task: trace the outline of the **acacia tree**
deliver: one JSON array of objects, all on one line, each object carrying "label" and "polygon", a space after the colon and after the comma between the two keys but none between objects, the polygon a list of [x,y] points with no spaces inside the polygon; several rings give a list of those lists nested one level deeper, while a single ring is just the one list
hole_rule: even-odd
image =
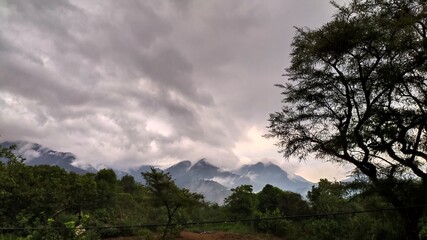
[{"label": "acacia tree", "polygon": [[[280,111],[270,115],[268,137],[278,138],[278,145],[285,157],[294,156],[305,158],[314,154],[319,158],[353,164],[359,172],[368,176],[381,194],[397,207],[402,207],[426,203],[427,189],[427,144],[426,126],[427,122],[427,52],[427,4],[425,0],[353,0],[346,6],[340,6],[332,2],[338,10],[331,21],[317,29],[298,28],[292,44],[291,65],[286,69],[289,80],[286,84],[281,84],[284,105]],[[419,193],[410,201],[394,189],[401,179],[408,176],[412,176],[421,182]],[[417,223],[423,209],[412,208],[399,211],[405,221],[408,239],[417,239]]]}]

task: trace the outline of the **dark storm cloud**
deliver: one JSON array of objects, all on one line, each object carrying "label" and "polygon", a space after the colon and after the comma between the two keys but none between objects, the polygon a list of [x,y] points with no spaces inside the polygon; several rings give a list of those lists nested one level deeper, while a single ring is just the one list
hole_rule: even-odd
[{"label": "dark storm cloud", "polygon": [[[18,1],[0,2],[0,121],[0,133],[4,138],[30,140],[60,150],[75,152],[81,163],[108,164],[125,167],[144,163],[167,164],[183,159],[195,160],[206,156],[221,165],[228,166],[239,164],[245,151],[256,152],[257,145],[254,141],[263,133],[268,113],[280,107],[280,94],[272,85],[283,80],[280,76],[286,63],[294,25],[319,25],[330,17],[331,9],[327,1],[310,0],[304,1],[191,1],[106,1],[66,0]],[[267,156],[254,156],[253,162]],[[315,12],[303,13],[316,8]]]},{"label": "dark storm cloud", "polygon": [[[204,108],[212,108],[214,99],[205,91],[198,89],[192,75],[193,66],[168,39],[173,24],[164,16],[156,12],[155,8],[166,8],[157,3],[132,1],[120,3],[114,2],[104,2],[102,6],[63,2],[45,2],[41,5],[23,1],[12,1],[6,3],[1,36],[1,49],[4,54],[0,57],[0,79],[2,86],[2,92],[7,93],[5,104],[9,111],[18,115],[24,113],[21,125],[24,130],[17,131],[4,130],[10,138],[27,138],[37,141],[42,141],[34,137],[46,132],[45,141],[51,144],[61,134],[39,127],[46,125],[70,137],[69,141],[90,143],[87,147],[108,146],[120,149],[130,150],[134,148],[138,157],[144,156],[152,148],[163,149],[161,155],[185,154],[188,149],[177,151],[183,141],[191,142],[186,144],[195,145],[201,143],[227,149],[232,142],[228,140],[221,140],[224,136],[222,127],[210,127],[200,115]],[[20,113],[9,110],[17,105],[26,110]],[[12,128],[17,129],[16,124],[9,123]],[[119,156],[111,156],[127,158],[126,154]],[[148,155],[145,161],[152,161]],[[94,153],[103,152],[95,149]],[[175,156],[182,159],[186,156]]]}]

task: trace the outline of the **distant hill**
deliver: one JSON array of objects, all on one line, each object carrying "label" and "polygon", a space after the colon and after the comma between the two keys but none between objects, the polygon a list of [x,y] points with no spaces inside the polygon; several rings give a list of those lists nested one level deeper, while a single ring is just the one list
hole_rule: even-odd
[{"label": "distant hill", "polygon": [[[183,188],[187,188],[191,191],[200,193],[204,195],[206,200],[215,203],[222,204],[225,198],[231,194],[231,189],[244,184],[252,185],[255,192],[261,191],[266,184],[270,184],[284,190],[293,191],[305,196],[307,192],[314,184],[297,175],[292,176],[278,166],[272,163],[265,163],[259,162],[255,164],[249,164],[232,171],[225,171],[212,164],[206,159],[202,159],[193,164],[191,161],[185,160],[163,170],[169,172],[179,187]],[[72,165],[76,158],[74,154],[67,152],[58,152],[42,146],[40,144],[21,141],[7,142],[0,143],[1,146],[8,147],[13,144],[17,146],[15,153],[22,156],[26,159],[25,163],[29,165],[45,165],[58,166],[68,171],[83,174],[90,172],[96,172],[96,168],[90,167],[85,169]],[[127,174],[133,176],[137,182],[144,183],[141,172],[150,171],[150,166],[144,165],[127,171],[114,169],[118,178],[120,178]]]},{"label": "distant hill", "polygon": [[278,166],[272,163],[265,163],[259,162],[251,165],[245,165],[238,169],[236,173],[243,177],[249,178],[251,184],[256,192],[261,191],[266,184],[270,184],[277,187],[281,189],[295,192],[300,193],[304,195],[314,184],[297,175],[291,176],[285,171]]},{"label": "distant hill", "polygon": [[[252,185],[255,192],[259,192],[267,183],[285,190],[297,192],[305,196],[308,190],[315,184],[310,182],[299,176],[290,177],[288,173],[273,163],[264,163],[260,162],[255,164],[245,165],[238,169],[233,171],[224,171],[211,164],[205,159],[201,159],[193,165],[188,161],[182,161],[166,169],[176,181],[177,185],[181,187],[185,187],[196,192],[204,193],[206,199],[214,202],[221,203],[223,199],[231,193],[230,189],[245,184]],[[213,189],[214,185],[217,187]],[[216,192],[213,194],[212,191]],[[212,197],[208,196],[213,195]]]},{"label": "distant hill", "polygon": [[70,172],[74,172],[80,174],[84,174],[90,172],[96,172],[96,170],[91,168],[87,169],[83,169],[72,165],[72,163],[76,160],[76,156],[74,154],[67,152],[58,152],[42,146],[40,144],[27,142],[23,141],[17,141],[11,142],[8,141],[0,143],[0,145],[4,147],[9,147],[12,145],[16,145],[16,149],[14,151],[15,154],[20,155],[25,158],[24,163],[28,165],[43,165],[58,166]]},{"label": "distant hill", "polygon": [[172,177],[175,181],[178,186],[182,188],[187,188],[191,191],[200,193],[204,195],[206,200],[212,202],[222,204],[225,198],[231,194],[230,189],[214,180],[215,176],[227,176],[231,174],[227,172],[221,172],[220,169],[210,164],[203,159],[192,165],[191,161],[183,161],[168,168],[164,170],[170,173]]}]

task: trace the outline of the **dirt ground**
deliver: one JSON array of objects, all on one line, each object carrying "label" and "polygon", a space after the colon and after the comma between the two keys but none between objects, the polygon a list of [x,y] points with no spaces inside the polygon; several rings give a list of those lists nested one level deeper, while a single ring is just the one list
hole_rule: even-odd
[{"label": "dirt ground", "polygon": [[[175,240],[280,240],[280,238],[269,236],[263,235],[265,236],[254,236],[237,234],[233,233],[221,232],[207,232],[199,233],[183,231],[179,234],[181,235]],[[121,237],[119,238],[111,238],[107,240],[139,240],[142,238],[138,237]]]},{"label": "dirt ground", "polygon": [[[176,239],[179,240],[265,240],[266,238],[264,237],[255,236],[241,235],[232,233],[220,232],[211,232],[199,233],[189,232],[183,231],[185,232],[181,232],[180,237]],[[279,239],[277,238],[267,238],[269,239]]]}]

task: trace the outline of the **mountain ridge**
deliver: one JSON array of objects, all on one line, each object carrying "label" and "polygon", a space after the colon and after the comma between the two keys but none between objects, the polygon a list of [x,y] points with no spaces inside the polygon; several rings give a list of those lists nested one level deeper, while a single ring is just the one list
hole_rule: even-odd
[{"label": "mountain ridge", "polygon": [[[244,184],[252,185],[255,193],[261,191],[264,186],[268,184],[278,187],[283,190],[291,191],[299,193],[304,196],[311,187],[315,184],[297,175],[291,178],[288,173],[277,165],[270,162],[268,163],[258,162],[254,164],[246,164],[237,169],[228,171],[221,169],[208,161],[207,159],[203,158],[194,163],[188,160],[184,160],[162,170],[169,173],[179,187],[188,189],[193,192],[202,193],[207,201],[223,204],[225,198],[231,194],[231,189]],[[8,147],[12,145],[16,145],[15,153],[22,156],[27,159],[24,163],[28,165],[44,165],[59,166],[70,172],[74,172],[79,174],[92,173],[98,171],[90,165],[87,169],[72,165],[77,158],[73,153],[67,152],[59,152],[55,151],[36,143],[32,143],[24,141],[17,141],[13,142],[8,141],[0,143],[4,147]],[[141,166],[124,170],[120,170],[112,168],[116,173],[117,177],[120,178],[126,175],[132,175],[137,182],[144,183],[141,172],[150,171],[151,165],[141,165]]]}]

